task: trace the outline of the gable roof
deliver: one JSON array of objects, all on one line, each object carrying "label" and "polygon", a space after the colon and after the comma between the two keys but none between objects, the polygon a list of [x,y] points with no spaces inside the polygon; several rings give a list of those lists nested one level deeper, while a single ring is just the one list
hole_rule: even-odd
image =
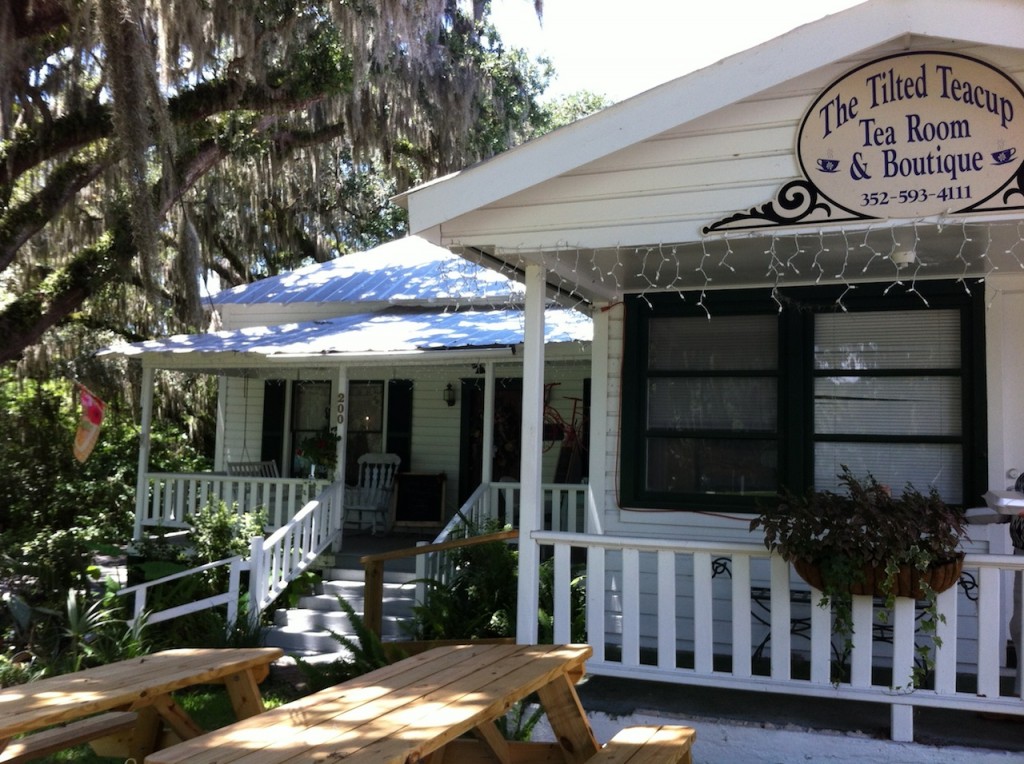
[{"label": "gable roof", "polygon": [[[513,267],[542,263],[549,282],[586,301],[612,303],[626,294],[649,291],[696,292],[719,289],[914,279],[984,277],[994,269],[1017,270],[1018,214],[1003,210],[916,219],[885,216],[849,222],[824,218],[705,233],[710,225],[756,207],[808,204],[808,195],[781,198],[788,185],[803,178],[796,146],[800,123],[817,97],[845,75],[867,63],[911,52],[948,53],[981,60],[1019,82],[1024,81],[1024,2],[999,0],[870,0],[639,95],[466,170],[410,190],[399,199],[408,206],[412,231],[457,251],[479,252]],[[915,267],[906,269],[888,256],[899,250],[916,252]]]},{"label": "gable roof", "polygon": [[418,306],[486,304],[491,305],[522,302],[525,291],[522,285],[491,269],[475,264],[416,235],[389,242],[366,251],[345,255],[323,263],[317,263],[220,292],[211,299],[214,305],[238,304],[244,305],[316,303],[357,303],[369,309],[371,304],[383,306]]},{"label": "gable roof", "polygon": [[[325,360],[367,363],[396,361],[399,357],[438,360],[449,350],[461,359],[467,353],[489,353],[499,349],[512,356],[524,340],[524,286],[503,274],[482,266],[417,237],[407,237],[368,250],[299,269],[225,291],[211,299],[217,305],[284,306],[270,315],[287,316],[291,309],[310,303],[330,304],[329,317],[118,344],[100,351],[98,355],[122,355],[164,367],[222,371],[286,362],[318,365]],[[593,336],[592,319],[577,310],[549,305],[545,312],[545,342],[557,345],[589,343]]]},{"label": "gable roof", "polygon": [[791,80],[808,71],[910,35],[1019,48],[1024,21],[1024,4],[999,0],[870,0],[864,3],[797,28],[773,40],[666,83],[465,170],[412,189],[396,198],[409,209],[411,230],[439,241],[443,239],[437,228],[445,222],[552,179],[615,152]]}]

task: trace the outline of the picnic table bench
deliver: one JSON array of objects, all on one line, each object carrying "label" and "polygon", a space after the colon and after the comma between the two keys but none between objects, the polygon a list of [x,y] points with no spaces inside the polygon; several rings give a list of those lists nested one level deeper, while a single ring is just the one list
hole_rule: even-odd
[{"label": "picnic table bench", "polygon": [[[689,762],[692,728],[645,728],[643,732],[621,733],[603,749],[596,740],[573,685],[582,677],[591,648],[585,645],[462,644],[436,648],[315,693],[262,714],[154,753],[146,757],[147,764],[263,764],[340,761],[350,764],[435,764],[520,763],[582,764],[586,762]],[[556,742],[522,742],[505,740],[495,723],[517,702],[535,694],[546,713]]]},{"label": "picnic table bench", "polygon": [[236,649],[183,649],[169,650],[2,689],[0,693],[0,763],[28,761],[58,750],[102,739],[112,742],[103,753],[141,760],[165,741],[185,740],[201,734],[205,731],[178,706],[171,693],[194,685],[224,683],[237,718],[244,719],[264,711],[259,685],[269,671],[269,664],[284,654],[279,648],[240,648]]}]

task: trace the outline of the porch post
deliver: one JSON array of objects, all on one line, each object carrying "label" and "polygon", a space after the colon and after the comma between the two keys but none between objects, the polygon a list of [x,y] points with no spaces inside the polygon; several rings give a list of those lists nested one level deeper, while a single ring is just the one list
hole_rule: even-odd
[{"label": "porch post", "polygon": [[229,396],[228,376],[221,374],[218,379],[218,391],[216,407],[216,425],[214,467],[214,471],[225,471],[225,445],[227,421],[227,403]]},{"label": "porch post", "polygon": [[593,339],[591,347],[591,402],[588,428],[590,433],[588,452],[589,465],[586,492],[586,511],[584,527],[587,533],[603,534],[604,498],[606,494],[607,466],[607,439],[604,434],[608,431],[608,356],[611,305],[604,303],[594,306],[592,315],[593,327]]},{"label": "porch post", "polygon": [[141,382],[141,407],[140,440],[137,470],[136,501],[133,535],[133,540],[142,540],[142,522],[149,497],[148,488],[148,465],[150,450],[150,441],[154,387],[154,368],[144,365]]},{"label": "porch post", "polygon": [[521,443],[518,597],[516,640],[521,644],[536,644],[538,640],[538,621],[539,551],[531,536],[532,532],[542,527],[543,512],[542,465],[542,426],[543,411],[545,272],[540,264],[529,264],[526,269],[525,284],[526,288],[523,372],[522,424]]},{"label": "porch post", "polygon": [[495,364],[488,360],[485,364],[485,382],[483,408],[482,457],[481,483],[488,484],[493,482],[494,430],[495,382]]},{"label": "porch post", "polygon": [[347,419],[349,408],[349,387],[348,366],[340,365],[338,371],[335,394],[334,420],[338,437],[336,448],[336,463],[333,483],[342,487],[335,492],[335,498],[331,503],[333,508],[331,513],[330,526],[334,531],[334,539],[331,551],[340,552],[343,544],[343,533],[346,510],[344,489],[347,454]]}]

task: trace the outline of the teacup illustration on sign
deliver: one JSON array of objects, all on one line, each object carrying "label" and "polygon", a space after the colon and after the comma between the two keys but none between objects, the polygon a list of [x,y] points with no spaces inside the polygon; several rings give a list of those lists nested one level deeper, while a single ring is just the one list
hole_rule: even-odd
[{"label": "teacup illustration on sign", "polygon": [[823,172],[832,173],[837,172],[839,165],[839,161],[833,158],[819,158],[817,161],[818,169]]},{"label": "teacup illustration on sign", "polygon": [[998,165],[1006,164],[1013,160],[1016,153],[1016,148],[1010,147],[992,153],[991,155],[995,163]]}]

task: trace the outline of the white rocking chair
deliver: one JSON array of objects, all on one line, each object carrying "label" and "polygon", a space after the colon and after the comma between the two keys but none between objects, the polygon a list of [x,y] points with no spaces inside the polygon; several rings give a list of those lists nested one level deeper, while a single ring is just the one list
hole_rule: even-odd
[{"label": "white rocking chair", "polygon": [[[372,535],[377,535],[378,529],[389,530],[389,517],[396,475],[401,459],[397,454],[369,453],[358,458],[358,484],[345,490],[345,515],[346,525],[352,523],[358,529],[370,528]],[[366,516],[370,516],[367,524]]]}]

